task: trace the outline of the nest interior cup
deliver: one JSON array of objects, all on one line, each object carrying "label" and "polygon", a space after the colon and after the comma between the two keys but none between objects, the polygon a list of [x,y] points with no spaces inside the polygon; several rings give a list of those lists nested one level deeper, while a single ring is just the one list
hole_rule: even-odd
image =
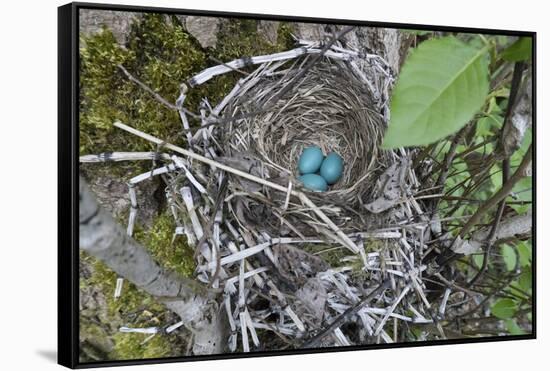
[{"label": "nest interior cup", "polygon": [[[348,202],[361,198],[374,187],[373,180],[378,170],[386,163],[386,155],[379,148],[384,130],[384,119],[382,114],[376,111],[373,94],[346,63],[324,59],[319,62],[297,81],[293,80],[299,72],[300,68],[290,68],[282,75],[260,74],[249,79],[250,87],[233,101],[230,108],[233,116],[250,116],[233,122],[229,134],[230,148],[234,151],[245,151],[253,154],[272,169],[272,176],[282,176],[297,177],[297,162],[303,150],[308,147],[319,146],[325,155],[331,152],[339,153],[345,164],[343,176],[326,193],[343,197]],[[293,85],[283,95],[279,93],[289,84]],[[270,107],[263,112],[250,115],[263,107]]]}]

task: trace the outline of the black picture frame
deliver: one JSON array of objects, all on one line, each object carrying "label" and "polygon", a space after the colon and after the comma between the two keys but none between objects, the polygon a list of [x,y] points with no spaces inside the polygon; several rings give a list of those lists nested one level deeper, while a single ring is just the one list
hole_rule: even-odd
[{"label": "black picture frame", "polygon": [[[96,367],[210,360],[252,357],[259,357],[326,352],[337,352],[372,349],[409,347],[536,339],[537,320],[536,301],[536,207],[533,210],[533,259],[532,266],[533,288],[533,302],[532,333],[524,335],[494,336],[472,339],[461,339],[390,344],[353,346],[329,348],[253,352],[152,359],[143,359],[82,363],[78,361],[79,325],[78,315],[79,305],[79,252],[78,229],[78,192],[79,105],[79,9],[88,9],[163,13],[221,17],[236,17],[248,19],[286,21],[398,28],[452,32],[494,34],[532,38],[533,104],[533,168],[536,168],[536,32],[495,29],[452,27],[440,25],[428,25],[290,16],[150,7],[75,2],[58,7],[58,319],[58,363],[69,368],[89,368]],[[533,172],[533,204],[536,206],[537,195],[536,186],[536,172]]]}]

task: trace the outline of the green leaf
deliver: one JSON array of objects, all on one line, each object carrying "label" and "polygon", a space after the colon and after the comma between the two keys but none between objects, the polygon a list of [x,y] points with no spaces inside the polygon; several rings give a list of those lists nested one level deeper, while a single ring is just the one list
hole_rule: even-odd
[{"label": "green leaf", "polygon": [[532,201],[532,177],[527,176],[519,180],[514,186],[511,193],[511,199],[518,201],[526,201],[524,202]]},{"label": "green leaf", "polygon": [[411,54],[406,61],[401,72],[391,100],[391,119],[383,143],[384,148],[395,148],[407,146],[425,145],[446,137],[464,126],[484,104],[488,90],[488,48],[479,49],[468,45],[453,37],[446,37],[423,42]]},{"label": "green leaf", "polygon": [[515,42],[510,46],[502,52],[502,58],[505,60],[514,62],[523,61],[531,59],[532,51],[532,37],[521,37]]},{"label": "green leaf", "polygon": [[501,188],[502,184],[502,170],[498,164],[493,165],[493,166],[490,171],[492,183],[496,190],[497,189]]},{"label": "green leaf", "polygon": [[517,258],[516,253],[513,247],[510,246],[505,244],[501,248],[501,253],[507,270],[510,271],[514,270],[516,265]]},{"label": "green leaf", "polygon": [[531,244],[526,242],[519,242],[517,246],[517,250],[519,257],[520,266],[525,267],[530,266],[532,258],[532,253]]},{"label": "green leaf", "polygon": [[481,269],[483,265],[484,256],[481,254],[475,254],[477,255],[472,255],[472,257],[474,264],[478,267],[476,268]]},{"label": "green leaf", "polygon": [[476,135],[479,136],[485,137],[493,134],[492,130],[493,124],[494,121],[489,117],[483,117],[478,120],[476,130]]},{"label": "green leaf", "polygon": [[515,205],[510,205],[510,206],[515,212],[519,214],[523,214],[527,212],[531,207],[529,204],[520,205],[518,204],[513,204]]},{"label": "green leaf", "polygon": [[518,308],[517,304],[514,300],[510,299],[500,299],[494,303],[491,309],[492,314],[496,317],[502,319],[507,319],[512,317],[516,312]]},{"label": "green leaf", "polygon": [[530,291],[531,293],[532,285],[532,276],[531,271],[524,271],[520,276],[518,282],[519,287],[524,291],[529,293]]},{"label": "green leaf", "polygon": [[504,321],[506,327],[508,331],[511,335],[522,335],[526,333],[519,327],[519,326],[516,321],[511,319],[508,319]]}]

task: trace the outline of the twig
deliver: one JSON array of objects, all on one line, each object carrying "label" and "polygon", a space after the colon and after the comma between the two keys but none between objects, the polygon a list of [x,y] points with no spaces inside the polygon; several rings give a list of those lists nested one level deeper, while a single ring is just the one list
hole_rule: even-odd
[{"label": "twig", "polygon": [[[212,216],[207,227],[208,230],[212,229],[215,221],[215,216],[219,209],[222,201],[224,197],[227,186],[228,180],[227,176],[223,178],[223,179],[217,194],[214,206],[212,210]],[[221,266],[221,252],[218,250],[216,253],[216,267],[215,271],[210,280],[210,285],[214,284],[219,275]],[[205,239],[205,235],[204,234],[197,246],[201,246]]]},{"label": "twig", "polygon": [[[454,245],[459,237],[464,237],[470,230],[473,227],[478,223],[482,216],[486,214],[489,210],[502,200],[508,196],[515,185],[519,180],[528,175],[532,161],[532,144],[531,144],[524,156],[520,165],[513,174],[497,193],[496,193],[483,204],[478,209],[465,224],[453,242],[450,246]],[[438,257],[438,261],[440,268],[456,259],[459,255],[452,252],[449,254],[443,254]]]},{"label": "twig", "polygon": [[249,77],[250,73],[241,70],[241,69],[233,67],[226,63],[212,56],[208,56],[209,59],[219,64],[223,65],[228,68],[234,71],[242,74]]},{"label": "twig", "polygon": [[[486,240],[486,248],[483,257],[483,261],[482,266],[475,276],[468,282],[466,286],[470,287],[473,285],[482,277],[488,266],[489,256],[491,252],[493,246],[495,242],[494,240],[498,230],[503,214],[506,203],[505,197],[499,204],[489,235]],[[502,183],[505,184],[509,177],[510,165],[509,159],[504,159],[503,164]]]},{"label": "twig", "polygon": [[474,296],[480,293],[473,291],[472,291],[466,288],[464,288],[450,281],[443,277],[440,273],[436,273],[436,277],[441,280],[444,284],[455,289],[459,291],[461,291],[471,296]]},{"label": "twig", "polygon": [[[465,132],[468,126],[467,126],[457,133],[453,139],[449,150],[446,154],[442,167],[437,180],[434,187],[442,187],[446,181],[449,170],[454,159],[457,147]],[[435,211],[437,207],[439,200],[435,200],[433,210]]]},{"label": "twig", "polygon": [[166,160],[170,160],[170,158],[167,154],[155,152],[104,152],[104,153],[80,156],[79,161],[81,163],[90,163],[113,162],[126,161],[149,160],[157,160],[161,159]]},{"label": "twig", "polygon": [[268,101],[267,107],[271,107],[285,94],[291,89],[295,82],[300,80],[321,58],[331,47],[333,44],[345,35],[353,30],[356,26],[349,26],[336,35],[321,49],[320,53],[313,56],[309,63],[296,74],[289,83],[285,86],[274,96]]},{"label": "twig", "polygon": [[[469,287],[476,283],[483,275],[487,268],[490,253],[494,244],[494,240],[497,233],[506,203],[505,197],[499,204],[489,235],[486,240],[486,248],[483,257],[482,267],[467,285]],[[504,122],[508,124],[515,104],[521,80],[524,67],[524,62],[516,62],[514,66],[514,71],[510,91],[508,104]],[[502,166],[503,170],[502,175],[502,184],[506,183],[508,179],[510,170],[510,159],[507,157],[502,160]],[[503,141],[502,137],[504,132],[504,126],[501,132],[501,144]]]},{"label": "twig", "polygon": [[[157,144],[161,144],[166,148],[182,154],[188,157],[202,162],[252,181],[272,188],[286,194],[288,191],[287,187],[282,186],[259,177],[223,164],[193,152],[189,151],[131,127],[117,121],[112,125],[147,140]],[[312,209],[340,238],[346,244],[345,246],[353,252],[357,254],[360,250],[352,240],[326,216],[326,214],[311,201],[304,193],[292,189],[291,194],[298,198],[308,207]]]},{"label": "twig", "polygon": [[309,348],[313,347],[319,343],[322,339],[331,333],[336,329],[345,323],[346,319],[356,314],[366,305],[373,299],[382,292],[390,286],[390,280],[386,279],[375,289],[361,301],[357,305],[353,306],[346,310],[343,314],[338,317],[329,325],[318,334],[312,338],[301,345],[300,348]]},{"label": "twig", "polygon": [[530,145],[525,155],[524,156],[520,165],[514,173],[497,193],[496,193],[479,208],[463,227],[459,235],[463,238],[469,231],[480,219],[485,213],[503,199],[508,196],[511,191],[517,182],[524,177],[527,176],[532,162],[532,145]]},{"label": "twig", "polygon": [[491,298],[495,296],[502,290],[508,286],[515,278],[516,277],[514,277],[506,281],[500,285],[497,289],[492,292],[487,294],[486,297],[473,308],[464,313],[457,315],[453,320],[467,316],[477,312],[477,310],[483,307]]},{"label": "twig", "polygon": [[177,111],[183,110],[186,114],[194,118],[200,119],[200,115],[198,115],[182,107],[181,108],[169,102],[164,98],[144,83],[139,80],[131,74],[120,64],[116,66],[127,76],[127,78],[152,95],[156,100],[168,108],[172,110]]},{"label": "twig", "polygon": [[[449,171],[453,162],[455,158],[457,148],[460,141],[463,137],[469,125],[467,125],[455,135],[452,142],[449,150],[446,154],[443,162],[440,166],[441,170],[437,179],[435,186],[444,190],[444,186],[448,176]],[[442,198],[437,198],[433,200],[432,205],[431,218],[433,219],[437,212],[437,208]]]}]

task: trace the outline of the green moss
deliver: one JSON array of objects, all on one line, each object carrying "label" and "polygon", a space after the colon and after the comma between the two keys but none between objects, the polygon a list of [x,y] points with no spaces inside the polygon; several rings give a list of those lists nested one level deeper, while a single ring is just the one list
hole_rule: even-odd
[{"label": "green moss", "polygon": [[111,354],[112,359],[122,360],[129,359],[136,359],[159,358],[173,356],[172,348],[166,337],[160,335],[156,335],[145,343],[142,342],[150,335],[133,333],[119,333],[114,334],[113,338],[115,346],[113,351]]},{"label": "green moss", "polygon": [[222,61],[228,61],[246,56],[254,56],[260,54],[278,52],[281,48],[279,43],[273,45],[258,34],[258,21],[254,20],[240,19],[230,19],[223,24],[218,33],[218,39],[216,47],[213,51],[213,56]]},{"label": "green moss", "polygon": [[107,302],[108,310],[108,315],[112,317],[121,316],[123,319],[145,308],[154,315],[159,315],[166,310],[161,304],[157,303],[152,296],[141,290],[131,283],[125,280],[124,284],[122,294],[119,298],[115,299],[114,294],[118,275],[114,272],[102,262],[82,252],[81,258],[89,261],[93,268],[93,272],[91,276],[88,280],[81,280],[80,284],[88,286],[92,285],[98,287],[104,295]]},{"label": "green moss", "polygon": [[378,252],[379,252],[387,247],[387,242],[382,240],[374,239],[366,239],[364,243],[364,245],[365,253]]},{"label": "green moss", "polygon": [[305,244],[300,248],[304,251],[318,256],[329,265],[334,268],[342,265],[340,259],[346,255],[341,248],[334,249],[334,245],[312,244]]},{"label": "green moss", "polygon": [[[130,80],[117,67],[120,63],[135,76],[168,100],[175,100],[179,94],[179,85],[206,67],[217,64],[216,60],[226,61],[248,55],[267,54],[292,48],[291,26],[287,23],[280,23],[277,42],[274,46],[257,33],[257,21],[232,19],[224,23],[219,32],[216,48],[203,49],[195,38],[184,29],[177,18],[156,14],[146,14],[133,24],[125,47],[120,46],[110,30],[106,28],[94,35],[81,36],[80,107],[80,155],[113,151],[142,151],[157,150],[152,144],[113,127],[113,122],[119,120],[146,132],[176,144],[185,146],[178,114],[168,109]],[[200,99],[207,97],[213,106],[224,98],[242,75],[236,72],[215,77],[206,83],[190,90],[185,104],[188,109],[196,112]],[[113,164],[100,164],[84,165],[90,177],[110,175],[118,177],[128,177],[149,170],[151,166],[146,162],[124,162]]]},{"label": "green moss", "polygon": [[[150,252],[152,257],[163,267],[186,277],[191,277],[195,268],[195,264],[192,250],[187,244],[185,239],[179,236],[172,241],[176,224],[169,213],[164,213],[155,219],[154,224],[148,229],[136,228],[134,238],[144,246]],[[144,307],[150,312],[160,315],[165,309],[163,305],[159,304],[152,296],[141,290],[128,281],[124,282],[123,294],[119,299],[114,299],[114,292],[118,275],[103,263],[83,252],[80,257],[91,263],[93,267],[93,273],[89,280],[81,280],[80,285],[98,285],[106,296],[111,315],[118,314],[123,316],[138,311]]]},{"label": "green moss", "polygon": [[[107,306],[104,317],[112,331],[110,337],[114,344],[114,350],[108,354],[109,359],[132,359],[153,358],[182,355],[182,350],[185,346],[177,336],[159,335],[143,344],[146,334],[118,333],[118,326],[145,327],[164,325],[162,318],[166,313],[167,309],[154,298],[125,279],[121,297],[114,299],[114,292],[118,275],[103,263],[82,251],[80,257],[81,261],[88,264],[92,267],[92,273],[89,278],[80,280],[80,288],[93,287],[104,295]],[[172,242],[175,226],[172,216],[166,212],[156,218],[150,229],[137,228],[134,236],[136,240],[146,247],[156,261],[162,266],[186,277],[191,277],[195,267],[192,250],[188,247],[185,239],[179,236]],[[93,322],[81,317],[81,333],[95,339],[105,338],[106,334],[101,332]]]},{"label": "green moss", "polygon": [[[97,34],[81,38],[81,62],[80,85],[81,94],[80,139],[80,154],[119,150],[133,151],[154,149],[151,144],[112,127],[112,122],[119,120],[151,134],[181,145],[183,136],[179,133],[181,124],[178,114],[162,105],[148,93],[132,82],[116,66],[121,64],[136,77],[164,97],[173,102],[179,96],[179,85],[192,75],[206,67],[206,55],[193,38],[176,22],[167,22],[163,15],[155,14],[147,14],[133,24],[125,49],[119,46],[108,28]],[[200,97],[199,92],[190,92],[187,103],[192,107],[198,104]]]},{"label": "green moss", "polygon": [[192,277],[195,267],[195,263],[192,249],[188,246],[185,238],[179,235],[174,237],[174,231],[176,227],[174,220],[171,214],[166,212],[157,217],[152,227],[146,230],[140,229],[135,230],[134,238],[146,247],[153,257],[160,265],[181,275],[187,277]]},{"label": "green moss", "polygon": [[[119,46],[111,31],[105,28],[97,34],[81,37],[80,106],[80,153],[85,154],[119,150],[132,151],[155,149],[151,144],[114,128],[112,122],[119,120],[151,134],[177,144],[182,144],[181,123],[178,114],[162,105],[148,93],[127,78],[116,66],[121,64],[136,77],[162,96],[173,102],[179,95],[180,84],[208,66],[217,64],[216,60],[227,61],[244,56],[271,53],[286,49],[292,41],[289,24],[280,24],[277,44],[272,45],[257,33],[257,21],[231,19],[221,28],[216,48],[205,50],[182,26],[176,18],[169,20],[162,14],[147,14],[133,24],[125,47]],[[190,90],[185,105],[195,112],[200,101],[205,96],[215,105],[227,94],[241,76],[237,73],[230,73],[213,79],[204,85]]]},{"label": "green moss", "polygon": [[277,42],[279,49],[286,50],[291,49],[295,47],[295,41],[292,35],[292,26],[287,22],[281,22],[277,31],[278,35]]},{"label": "green moss", "polygon": [[142,327],[158,326],[166,324],[160,319],[165,316],[167,309],[150,295],[139,289],[128,281],[124,281],[122,295],[118,298],[114,299],[114,291],[116,284],[117,274],[108,268],[105,264],[82,251],[80,259],[86,261],[93,267],[91,276],[87,279],[80,279],[80,287],[93,287],[105,297],[107,308],[101,318],[109,332],[81,315],[80,326],[81,338],[90,338],[97,342],[106,343],[108,338],[113,344],[113,349],[106,355],[107,359],[117,360],[122,359],[134,359],[155,358],[171,356],[181,356],[186,346],[177,335],[157,335],[145,343],[142,343],[148,335],[132,333],[122,333],[118,331],[119,326]]}]

